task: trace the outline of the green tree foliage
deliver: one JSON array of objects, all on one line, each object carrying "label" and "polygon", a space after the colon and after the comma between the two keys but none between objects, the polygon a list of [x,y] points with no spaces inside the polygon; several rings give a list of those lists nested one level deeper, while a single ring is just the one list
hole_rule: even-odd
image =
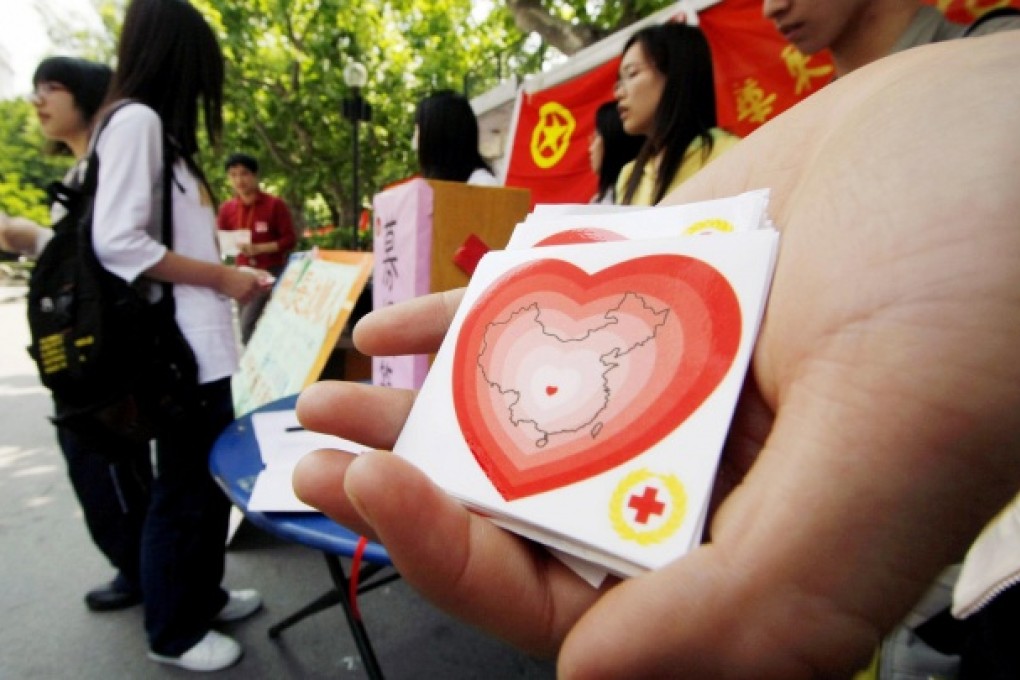
[{"label": "green tree foliage", "polygon": [[[44,153],[46,142],[38,125],[32,104],[23,99],[0,100],[0,210],[10,215],[26,217],[42,225],[49,225],[49,203],[44,189],[50,182],[62,178],[73,162],[69,155],[51,155]],[[41,13],[51,40],[56,47],[50,50],[51,55],[71,55],[112,64],[116,36],[127,0],[92,0],[104,28],[100,31],[81,28],[78,15],[63,14],[44,2],[34,5]]]},{"label": "green tree foliage", "polygon": [[83,26],[82,16],[75,14],[68,14],[55,3],[38,2],[35,6],[42,15],[51,43],[58,47],[52,50],[55,54],[72,55],[111,65],[115,63],[116,40],[128,0],[90,0],[99,20],[101,30],[94,30],[92,23]]},{"label": "green tree foliage", "polygon": [[[230,193],[221,162],[228,152],[241,149],[259,157],[264,186],[288,200],[300,225],[339,225],[346,230],[338,237],[331,235],[325,245],[351,247],[358,211],[379,189],[418,171],[411,143],[415,102],[437,88],[451,88],[475,97],[509,76],[523,77],[672,2],[668,0],[502,0],[388,0],[354,3],[343,0],[191,0],[205,15],[218,33],[227,63],[224,142],[219,149],[206,151],[201,161],[223,201]],[[22,107],[21,118],[5,114],[0,141],[24,152],[0,158],[1,206],[45,203],[38,187],[59,174],[59,164],[39,160],[40,141],[29,109]],[[115,37],[128,0],[93,0],[104,29],[90,32],[68,18],[49,13],[49,31],[60,52],[113,63]],[[352,95],[343,80],[343,67],[354,59],[368,68],[369,80],[362,94],[372,108],[372,120],[360,127],[359,197],[353,197],[352,123],[342,116],[342,101]]]},{"label": "green tree foliage", "polygon": [[42,153],[45,143],[37,122],[32,105],[23,99],[0,101],[0,211],[10,215],[26,217],[42,225],[49,225],[49,211],[45,188],[50,182],[63,176],[72,163],[69,156],[50,156]]},{"label": "green tree foliage", "polygon": [[[228,65],[224,153],[241,148],[261,158],[263,181],[295,206],[304,206],[309,227],[324,223],[347,226],[355,223],[357,209],[382,187],[417,171],[411,144],[414,107],[419,98],[437,88],[469,89],[469,94],[480,93],[514,71],[535,70],[542,60],[542,50],[528,47],[506,12],[477,12],[469,0],[393,0],[377,3],[351,3],[338,0],[195,0],[217,28]],[[369,80],[362,93],[372,110],[372,120],[360,127],[360,196],[353,197],[352,123],[342,116],[342,101],[352,95],[343,80],[343,67],[351,60],[358,60],[368,68]],[[213,177],[223,175],[216,158],[207,161]]]},{"label": "green tree foliage", "polygon": [[516,25],[522,33],[539,35],[545,44],[557,50],[564,55],[571,55],[579,50],[657,10],[672,4],[676,0],[619,0],[611,2],[604,0],[587,1],[569,0],[505,0],[505,8],[513,17]]}]

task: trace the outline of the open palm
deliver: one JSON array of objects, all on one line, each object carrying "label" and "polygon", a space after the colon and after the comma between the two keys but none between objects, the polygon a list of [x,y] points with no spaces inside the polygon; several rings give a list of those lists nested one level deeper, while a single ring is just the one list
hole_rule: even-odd
[{"label": "open palm", "polygon": [[[1020,44],[1005,35],[917,49],[855,72],[769,124],[666,199],[671,203],[717,198],[764,186],[773,189],[772,217],[782,232],[780,255],[766,317],[724,456],[707,543],[661,570],[594,590],[539,549],[470,514],[397,456],[377,452],[358,459],[322,451],[305,459],[294,477],[297,493],[341,522],[382,540],[405,579],[440,606],[536,654],[556,654],[564,677],[798,678],[846,674],[863,665],[882,635],[899,621],[944,566],[958,559],[985,522],[1013,496],[1020,482],[1020,366],[1014,357],[1020,332],[1020,196],[1016,188],[1020,141],[1013,128],[1020,115]],[[306,426],[386,449],[392,445],[414,398],[410,392],[325,382],[302,394],[298,413]],[[384,355],[436,350],[460,296],[450,292],[371,314],[356,328],[356,342],[367,353]]]}]

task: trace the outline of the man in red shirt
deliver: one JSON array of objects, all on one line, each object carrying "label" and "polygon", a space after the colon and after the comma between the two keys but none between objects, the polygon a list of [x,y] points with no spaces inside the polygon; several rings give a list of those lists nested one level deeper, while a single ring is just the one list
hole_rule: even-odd
[{"label": "man in red shirt", "polygon": [[[231,186],[236,193],[235,197],[225,202],[219,210],[217,221],[219,230],[245,230],[250,232],[250,242],[239,246],[240,252],[237,258],[237,266],[249,266],[267,271],[279,277],[296,242],[291,216],[286,203],[280,199],[262,191],[259,186],[258,161],[252,156],[241,153],[234,153],[227,159],[225,166]],[[246,345],[268,300],[271,291],[267,290],[239,308],[242,340]]]}]

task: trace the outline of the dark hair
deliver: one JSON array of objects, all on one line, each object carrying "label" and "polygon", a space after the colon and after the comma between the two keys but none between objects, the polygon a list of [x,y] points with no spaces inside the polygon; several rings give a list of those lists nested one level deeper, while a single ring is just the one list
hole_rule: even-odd
[{"label": "dark hair", "polygon": [[449,90],[441,90],[421,100],[416,108],[414,121],[418,126],[418,159],[422,176],[429,179],[465,182],[476,169],[483,168],[491,173],[492,169],[482,157],[478,149],[478,126],[476,117],[466,97]]},{"label": "dark hair", "polygon": [[[66,87],[85,122],[88,126],[103,103],[112,75],[112,69],[106,65],[77,58],[59,56],[45,59],[37,66],[32,81],[34,86],[47,82],[56,82]],[[65,143],[51,139],[46,146],[46,151],[52,153],[71,153]]]},{"label": "dark hair", "polygon": [[653,204],[661,201],[680,166],[688,148],[697,137],[703,142],[702,153],[706,159],[711,153],[713,141],[710,131],[716,124],[716,111],[711,52],[704,34],[697,28],[678,23],[666,23],[645,28],[633,34],[624,46],[623,53],[636,44],[640,45],[649,61],[665,78],[663,94],[655,113],[653,128],[639,154],[620,201],[626,204],[632,200],[646,164],[657,155],[662,154],[653,194]]},{"label": "dark hair", "polygon": [[603,158],[598,173],[598,191],[596,199],[600,201],[614,188],[621,169],[636,157],[645,141],[644,136],[628,134],[623,127],[616,101],[612,101],[601,104],[595,113],[595,131],[602,138],[603,148]]},{"label": "dark hair", "polygon": [[192,170],[203,177],[192,157],[197,153],[198,103],[201,98],[206,132],[210,142],[217,144],[222,126],[222,103],[224,72],[223,57],[214,33],[200,13],[185,0],[132,0],[126,11],[118,48],[118,64],[107,101],[111,103],[123,99],[133,99],[153,109],[161,119],[165,132],[172,141],[172,161],[182,157]]},{"label": "dark hair", "polygon": [[233,167],[239,165],[244,167],[254,174],[258,174],[259,170],[259,165],[257,159],[250,155],[239,152],[234,152],[225,160],[224,169],[229,171]]},{"label": "dark hair", "polygon": [[90,121],[102,105],[113,73],[111,68],[103,64],[72,57],[52,57],[44,60],[38,65],[33,76],[33,85],[37,86],[45,82],[55,82],[64,86],[71,94],[75,104],[86,121]]}]

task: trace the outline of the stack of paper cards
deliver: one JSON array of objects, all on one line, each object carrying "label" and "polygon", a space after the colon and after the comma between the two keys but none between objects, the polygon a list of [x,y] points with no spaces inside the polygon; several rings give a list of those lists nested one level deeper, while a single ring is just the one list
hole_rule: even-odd
[{"label": "stack of paper cards", "polygon": [[729,198],[689,204],[649,208],[643,207],[593,205],[540,205],[515,229],[507,246],[507,250],[554,244],[630,239],[659,238],[739,232],[769,227],[767,216],[768,190],[757,190]]},{"label": "stack of paper cards", "polygon": [[778,235],[765,218],[767,192],[754,192],[726,200],[679,207],[574,215],[538,213],[518,227],[507,250],[486,254],[474,273],[462,303],[394,449],[467,506],[512,531],[625,577],[657,568],[687,552],[700,541],[713,480],[763,312],[775,261]]},{"label": "stack of paper cards", "polygon": [[253,485],[247,509],[260,512],[317,512],[317,510],[299,500],[294,493],[292,483],[293,472],[299,460],[312,451],[319,449],[336,449],[359,454],[370,449],[364,446],[339,437],[308,431],[298,423],[296,411],[290,410],[260,412],[252,415],[251,422],[264,467],[259,473]]},{"label": "stack of paper cards", "polygon": [[237,229],[235,230],[217,230],[217,237],[219,245],[220,253],[222,257],[232,257],[236,258],[241,252],[241,247],[251,245],[251,231],[247,229]]}]

